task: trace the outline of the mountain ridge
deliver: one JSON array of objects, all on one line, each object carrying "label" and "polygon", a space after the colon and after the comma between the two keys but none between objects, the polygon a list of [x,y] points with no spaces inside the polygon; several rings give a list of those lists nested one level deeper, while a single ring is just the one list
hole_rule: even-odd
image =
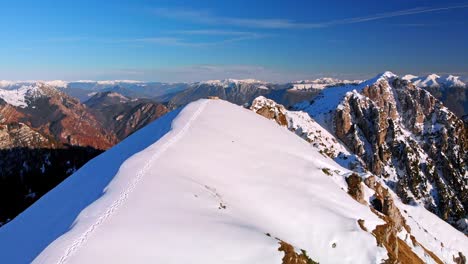
[{"label": "mountain ridge", "polygon": [[[7,249],[22,245],[22,254],[15,254],[14,250],[1,250],[2,259],[32,261],[36,263],[61,263],[150,261],[165,262],[173,259],[175,250],[187,253],[177,257],[181,261],[192,261],[208,263],[265,263],[280,262],[285,245],[290,245],[293,251],[302,252],[312,261],[332,263],[378,263],[385,259],[404,261],[406,253],[418,261],[434,262],[440,258],[451,262],[467,244],[466,237],[419,206],[404,206],[392,192],[384,194],[384,183],[372,183],[368,175],[353,176],[352,172],[341,167],[329,158],[310,148],[308,143],[286,130],[246,109],[218,100],[202,100],[167,114],[122,142],[114,148],[90,162],[13,221],[0,229],[0,246]],[[366,176],[366,185],[359,183],[357,188],[362,189],[364,205],[346,191],[353,186],[347,178]],[[385,195],[385,206],[391,205],[393,209],[377,207],[375,200],[377,195]],[[399,237],[393,249],[385,238],[385,234]],[[102,177],[86,177],[87,173],[98,174]],[[200,143],[203,147],[205,155],[199,153]],[[204,237],[193,244],[193,237]],[[24,236],[17,236],[18,230],[23,230]],[[232,244],[227,237],[234,238],[237,242]]]}]

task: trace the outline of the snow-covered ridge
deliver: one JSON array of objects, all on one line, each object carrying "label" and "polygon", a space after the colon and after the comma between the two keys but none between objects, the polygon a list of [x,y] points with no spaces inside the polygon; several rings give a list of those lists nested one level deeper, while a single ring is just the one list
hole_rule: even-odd
[{"label": "snow-covered ridge", "polygon": [[446,87],[446,88],[453,87],[467,87],[466,83],[462,81],[460,76],[448,75],[442,76],[435,74],[428,74],[430,75],[420,77],[413,75],[406,75],[401,78],[406,80],[421,88],[425,88],[429,87],[433,88]]},{"label": "snow-covered ridge", "polygon": [[[219,100],[201,100],[166,115],[126,139],[115,147],[94,159],[0,230],[0,259],[8,263],[157,263],[257,263],[261,264],[280,263],[284,254],[277,249],[279,240],[287,242],[299,253],[302,248],[310,258],[320,263],[382,263],[387,257],[386,248],[377,245],[376,237],[370,232],[385,222],[370,210],[368,203],[377,195],[370,189],[363,186],[363,202],[359,203],[347,193],[347,179],[352,173],[318,152],[306,142],[275,123],[241,107]],[[403,230],[397,235],[422,259],[431,264],[431,259],[419,245],[411,242],[410,235],[415,234],[417,240],[447,262],[459,251],[467,246],[467,238],[439,219],[430,216],[421,206],[402,206],[397,199],[395,205],[405,209],[405,217],[414,233],[409,234]]]},{"label": "snow-covered ridge", "polygon": [[99,85],[115,85],[124,83],[133,84],[141,84],[145,83],[143,81],[133,80],[107,80],[101,81],[83,80],[78,80],[80,81],[75,81],[72,83],[95,83]]},{"label": "snow-covered ridge", "polygon": [[336,86],[341,85],[358,84],[363,81],[359,80],[343,80],[332,78],[324,77],[326,78],[321,78],[314,80],[304,80],[296,81],[292,83],[292,90],[298,90],[317,89],[324,89],[324,88]]},{"label": "snow-covered ridge", "polygon": [[266,82],[254,79],[225,79],[223,80],[211,80],[203,81],[195,84],[204,84],[220,86],[224,87],[228,87],[232,85],[251,84],[259,84],[264,85],[268,83]]},{"label": "snow-covered ridge", "polygon": [[325,129],[305,112],[301,111],[294,111],[288,110],[283,106],[270,99],[268,99],[263,96],[258,96],[252,103],[250,109],[259,114],[265,116],[265,113],[258,112],[263,108],[267,109],[270,111],[275,111],[274,115],[277,117],[279,115],[284,115],[286,120],[288,129],[292,131],[297,135],[307,141],[323,155],[329,157],[342,166],[346,168],[356,168],[356,170],[361,170],[357,168],[361,166],[361,162],[358,157],[354,155],[343,145],[339,141],[335,136]]},{"label": "snow-covered ridge", "polygon": [[30,99],[39,97],[44,94],[40,87],[36,85],[30,86],[24,85],[16,89],[6,90],[8,89],[0,89],[0,99],[4,100],[7,103],[14,106],[23,108],[27,107]]},{"label": "snow-covered ridge", "polygon": [[84,80],[73,81],[53,80],[48,81],[42,80],[34,80],[20,81],[0,80],[0,88],[6,89],[9,88],[13,88],[20,87],[26,85],[32,86],[33,85],[43,84],[51,87],[58,88],[67,88],[71,84],[81,84],[79,83],[86,84],[107,85],[130,84],[144,84],[145,82],[133,80],[106,80],[102,81]]},{"label": "snow-covered ridge", "polygon": [[[367,208],[353,200],[338,184],[342,178],[338,173],[348,174],[334,162],[311,150],[306,142],[268,120],[242,108],[222,101],[201,100],[156,121],[89,163],[0,230],[0,259],[10,263],[29,262],[34,259],[34,263],[169,263],[174,261],[196,263],[279,263],[283,257],[275,237],[288,242],[298,250],[303,248],[311,258],[320,262],[339,263],[380,263],[385,256],[385,249],[377,245],[374,237],[360,228],[356,220],[363,219],[367,228],[371,229],[383,222]],[[323,166],[336,172],[336,178],[325,175],[322,171]]]}]

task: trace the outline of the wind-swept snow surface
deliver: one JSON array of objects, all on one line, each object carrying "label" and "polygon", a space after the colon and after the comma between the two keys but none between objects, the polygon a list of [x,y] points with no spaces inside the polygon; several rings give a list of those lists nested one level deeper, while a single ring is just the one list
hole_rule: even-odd
[{"label": "wind-swept snow surface", "polygon": [[[0,230],[0,259],[5,263],[25,263],[33,260],[38,263],[280,263],[284,253],[277,251],[279,246],[277,238],[293,245],[297,250],[304,249],[311,258],[321,263],[381,263],[381,259],[386,257],[385,249],[377,246],[373,236],[359,227],[357,220],[362,218],[370,231],[383,222],[364,205],[358,203],[342,189],[339,173],[348,173],[333,161],[322,156],[306,142],[284,128],[250,111],[223,101],[200,100],[187,106],[179,112],[172,112],[136,133],[109,151],[90,162],[21,215]],[[322,171],[325,167],[335,172],[337,177],[329,177]]]}]

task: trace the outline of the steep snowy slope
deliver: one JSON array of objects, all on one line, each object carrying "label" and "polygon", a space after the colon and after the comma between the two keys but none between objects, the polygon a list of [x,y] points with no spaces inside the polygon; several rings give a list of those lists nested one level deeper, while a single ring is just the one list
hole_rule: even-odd
[{"label": "steep snowy slope", "polygon": [[[394,222],[396,211],[392,198],[378,183],[368,184],[369,188],[359,182],[363,201],[358,202],[346,193],[350,180],[358,177],[321,154],[307,143],[286,129],[250,111],[223,101],[201,100],[162,117],[102,155],[94,159],[18,217],[0,230],[0,259],[8,263],[25,263],[34,259],[35,263],[281,263],[283,255],[302,261],[308,260],[323,263],[378,263],[395,253],[386,252],[387,244],[381,236],[391,228],[399,229],[400,248],[410,248],[408,252],[430,263],[436,261],[416,241],[422,243],[447,261],[468,245],[466,237],[438,219],[431,219],[430,224],[440,222],[436,231],[428,230],[426,241],[416,237],[412,245],[408,229],[400,230],[401,221]],[[372,199],[378,200],[384,197],[382,213],[368,209]],[[422,217],[414,217],[415,229],[430,228]],[[420,212],[421,207],[408,208],[407,213]],[[441,239],[439,229],[446,235]]]}]

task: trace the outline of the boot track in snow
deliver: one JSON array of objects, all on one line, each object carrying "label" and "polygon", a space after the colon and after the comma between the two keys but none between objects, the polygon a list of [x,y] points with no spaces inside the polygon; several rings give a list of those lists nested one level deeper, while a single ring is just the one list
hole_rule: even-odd
[{"label": "boot track in snow", "polygon": [[138,172],[133,180],[127,188],[120,194],[118,199],[111,204],[108,208],[97,220],[94,224],[93,224],[68,247],[64,254],[56,264],[61,264],[66,263],[67,259],[81,247],[85,244],[90,235],[114,213],[127,199],[130,194],[136,187],[150,168],[152,163],[174,144],[182,138],[194,122],[203,111],[206,106],[210,101],[206,100],[201,103],[199,107],[182,129],[175,135],[170,138],[167,142],[156,151],[145,164],[143,168]]}]

